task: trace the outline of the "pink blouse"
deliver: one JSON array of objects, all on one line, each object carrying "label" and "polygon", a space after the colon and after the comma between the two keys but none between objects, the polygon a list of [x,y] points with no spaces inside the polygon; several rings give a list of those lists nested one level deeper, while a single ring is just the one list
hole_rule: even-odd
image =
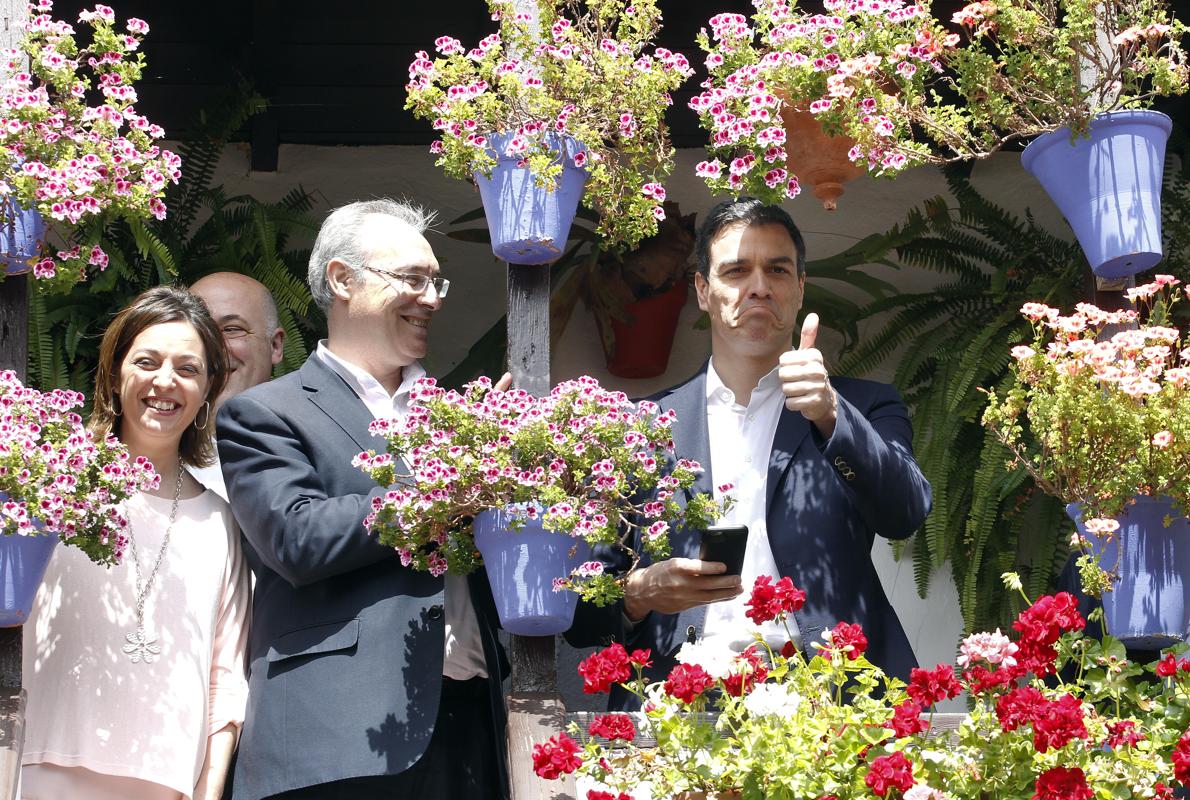
[{"label": "pink blouse", "polygon": [[[51,764],[158,783],[190,798],[203,764],[207,737],[229,724],[242,725],[246,701],[245,655],[250,598],[249,574],[241,551],[239,530],[226,503],[210,490],[180,502],[167,552],[145,606],[145,630],[162,649],[154,661],[133,663],[123,649],[136,626],[135,574],[130,548],[121,564],[109,570],[94,564],[76,547],[57,547],[24,632],[23,664],[28,700],[23,764]],[[127,509],[138,549],[142,573],[148,575],[163,540],[172,500],[143,494],[129,500]]]}]

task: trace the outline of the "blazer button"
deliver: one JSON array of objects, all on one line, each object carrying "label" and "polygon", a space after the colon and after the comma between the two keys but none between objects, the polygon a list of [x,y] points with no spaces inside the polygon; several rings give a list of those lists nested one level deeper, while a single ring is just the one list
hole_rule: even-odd
[{"label": "blazer button", "polygon": [[428,613],[429,618],[436,621],[442,619],[444,615],[444,610],[442,605],[434,605],[429,608]]},{"label": "blazer button", "polygon": [[696,640],[697,631],[694,625],[689,625],[686,631],[686,641],[691,644],[695,644]]}]

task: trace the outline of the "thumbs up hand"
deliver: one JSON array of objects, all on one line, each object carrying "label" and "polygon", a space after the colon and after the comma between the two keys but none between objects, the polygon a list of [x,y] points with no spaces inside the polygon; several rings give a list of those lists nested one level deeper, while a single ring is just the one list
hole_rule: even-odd
[{"label": "thumbs up hand", "polygon": [[803,323],[798,348],[782,353],[780,357],[778,375],[785,398],[785,404],[788,409],[801,412],[805,418],[814,424],[823,436],[829,438],[834,432],[836,417],[837,399],[824,364],[822,354],[815,346],[819,325],[819,316],[815,313],[809,313]]}]

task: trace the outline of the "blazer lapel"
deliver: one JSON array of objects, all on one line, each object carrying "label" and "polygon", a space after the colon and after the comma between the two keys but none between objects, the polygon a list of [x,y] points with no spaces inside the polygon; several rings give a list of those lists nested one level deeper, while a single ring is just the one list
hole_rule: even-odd
[{"label": "blazer lapel", "polygon": [[766,514],[771,511],[776,490],[796,451],[810,432],[809,423],[801,413],[782,408],[771,451],[766,484]]},{"label": "blazer lapel", "polygon": [[315,354],[311,354],[299,372],[303,386],[309,394],[309,399],[353,440],[362,451],[384,449],[383,439],[369,435],[369,427],[373,420],[372,414],[360,399],[341,377],[319,360]]},{"label": "blazer lapel", "polygon": [[712,492],[714,485],[712,474],[706,408],[706,367],[663,402],[663,406],[670,408],[677,414],[677,421],[672,429],[677,457],[697,461],[704,469],[687,492],[687,498],[698,492]]}]

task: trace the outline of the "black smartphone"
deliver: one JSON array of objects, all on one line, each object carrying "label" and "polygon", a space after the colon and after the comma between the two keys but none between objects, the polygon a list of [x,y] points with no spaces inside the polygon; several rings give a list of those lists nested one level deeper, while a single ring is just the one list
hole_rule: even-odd
[{"label": "black smartphone", "polygon": [[749,529],[743,525],[711,526],[703,533],[699,558],[704,561],[720,562],[726,564],[726,575],[741,575]]}]

